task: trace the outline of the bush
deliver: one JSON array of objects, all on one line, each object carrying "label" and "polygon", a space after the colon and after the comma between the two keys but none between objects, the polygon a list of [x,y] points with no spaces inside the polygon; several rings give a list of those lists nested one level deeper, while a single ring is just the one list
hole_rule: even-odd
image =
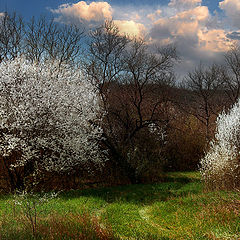
[{"label": "bush", "polygon": [[203,179],[208,189],[236,189],[240,187],[240,99],[227,114],[224,110],[218,117],[216,124],[217,124],[216,129],[215,138],[210,143],[210,148],[206,154],[204,158],[201,159],[201,163],[200,170]]},{"label": "bush", "polygon": [[[0,63],[0,156],[4,156],[4,163],[8,169],[13,168],[25,168],[24,177],[31,175],[39,176],[40,171],[46,171],[67,172],[79,166],[84,162],[89,161],[97,162],[101,161],[101,152],[98,146],[98,143],[102,135],[102,130],[97,124],[102,118],[101,103],[96,89],[88,79],[83,77],[80,71],[63,64],[59,67],[58,63],[53,61],[42,63],[31,62],[22,57]],[[16,187],[19,188],[24,184],[23,180],[18,182],[14,181],[15,176],[11,176],[11,182],[12,188]],[[14,156],[15,161],[12,160]]]}]

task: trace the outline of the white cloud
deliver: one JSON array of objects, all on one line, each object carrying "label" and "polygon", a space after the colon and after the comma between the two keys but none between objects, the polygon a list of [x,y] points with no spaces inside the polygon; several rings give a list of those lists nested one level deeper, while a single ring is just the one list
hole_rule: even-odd
[{"label": "white cloud", "polygon": [[[176,7],[176,13],[162,18],[162,15],[159,19],[152,22],[152,27],[149,33],[152,44],[160,44],[162,45],[171,43],[175,44],[182,60],[180,64],[177,67],[177,72],[181,75],[186,74],[186,72],[191,71],[201,61],[210,64],[214,62],[221,62],[223,59],[223,53],[228,50],[235,43],[238,36],[236,33],[229,35],[229,30],[224,29],[219,22],[218,16],[212,16],[207,6],[198,5],[202,2],[201,1],[181,0],[177,1],[173,0],[168,4],[170,8]],[[177,4],[183,4],[184,8],[180,9]]]},{"label": "white cloud", "polygon": [[219,6],[220,8],[225,11],[226,15],[233,25],[235,27],[239,29],[240,29],[240,0],[225,0],[221,2],[220,1]]},{"label": "white cloud", "polygon": [[157,10],[153,13],[148,14],[147,17],[149,19],[152,21],[154,21],[161,16],[162,12],[162,11],[163,10],[159,9]]},{"label": "white cloud", "polygon": [[[75,4],[68,4],[62,5],[57,9],[51,11],[59,15],[58,20],[63,22],[74,21],[74,19],[88,26],[95,22],[95,26],[107,19],[113,19],[114,23],[118,26],[120,33],[124,33],[135,36],[147,39],[149,44],[153,44],[164,45],[172,43],[176,45],[182,61],[181,66],[183,70],[178,70],[178,72],[184,71],[188,71],[195,66],[201,61],[209,63],[216,61],[220,61],[223,53],[229,49],[236,41],[240,39],[239,31],[229,28],[228,30],[224,27],[226,19],[218,16],[217,13],[210,13],[208,7],[202,5],[202,0],[170,0],[168,5],[150,7],[152,6],[133,8],[133,6],[112,6],[106,2],[92,2],[88,4],[84,1],[79,2]],[[218,5],[226,12],[226,16],[231,19],[235,27],[238,25],[240,29],[240,0],[224,0]]]},{"label": "white cloud", "polygon": [[60,15],[60,19],[63,21],[67,19],[74,19],[79,21],[82,22],[86,21],[87,22],[92,22],[90,21],[99,22],[103,21],[106,19],[112,19],[112,9],[110,5],[106,2],[92,2],[88,5],[85,1],[81,1],[75,4],[65,4],[61,5],[56,9],[51,11]]},{"label": "white cloud", "polygon": [[[85,25],[85,27],[93,27],[102,23],[106,20],[113,20],[113,10],[110,4],[106,2],[92,2],[88,5],[85,1],[81,1],[75,4],[65,4],[61,5],[56,9],[50,10],[54,13],[59,15],[55,20],[59,21],[63,23],[81,23]],[[127,13],[126,18],[128,19],[117,19],[113,22],[118,26],[120,33],[128,34],[129,35],[143,38],[145,34],[146,30],[143,24],[136,22],[141,19],[140,15],[135,12],[131,15]]]},{"label": "white cloud", "polygon": [[167,5],[170,7],[175,8],[180,10],[183,9],[189,9],[193,8],[197,6],[200,6],[202,2],[202,0],[171,0],[169,4]]},{"label": "white cloud", "polygon": [[154,22],[150,34],[152,38],[163,38],[168,37],[177,38],[179,37],[187,39],[192,39],[195,43],[197,40],[197,35],[200,29],[202,28],[209,18],[209,12],[207,7],[203,6],[200,6],[195,8],[184,11],[178,13],[174,16],[170,17],[161,18]]},{"label": "white cloud", "polygon": [[126,20],[114,20],[115,25],[117,26],[120,32],[121,33],[130,35],[132,37],[136,36],[137,37],[144,38],[144,37],[146,33],[146,29],[144,25],[140,23],[137,23],[131,20],[130,21]]},{"label": "white cloud", "polygon": [[228,51],[234,42],[234,41],[230,39],[227,37],[227,33],[225,30],[221,29],[211,29],[213,30],[203,31],[199,31],[198,35],[199,39],[199,45],[200,49],[207,51],[216,52],[221,52]]}]

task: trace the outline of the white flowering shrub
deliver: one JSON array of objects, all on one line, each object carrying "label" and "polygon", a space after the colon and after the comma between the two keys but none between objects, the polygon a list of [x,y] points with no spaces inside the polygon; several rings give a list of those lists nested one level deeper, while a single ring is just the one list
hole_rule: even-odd
[{"label": "white flowering shrub", "polygon": [[72,169],[87,161],[91,161],[98,162],[102,160],[98,144],[102,134],[102,130],[97,123],[101,120],[102,114],[100,98],[96,89],[88,79],[82,76],[81,71],[62,65],[60,69],[55,62],[43,63],[40,64],[28,62],[23,56],[10,61],[3,61],[0,65],[0,155],[6,158],[18,152],[16,162],[13,167],[25,166],[30,163],[33,167],[35,171],[40,169],[50,171],[64,172]]},{"label": "white flowering shrub", "polygon": [[235,189],[240,187],[240,122],[240,100],[237,101],[227,114],[225,111],[220,114],[217,119],[217,125],[216,130],[215,139],[210,142],[210,148],[203,159],[201,159],[200,165],[200,170],[202,177],[208,188],[213,189]]}]

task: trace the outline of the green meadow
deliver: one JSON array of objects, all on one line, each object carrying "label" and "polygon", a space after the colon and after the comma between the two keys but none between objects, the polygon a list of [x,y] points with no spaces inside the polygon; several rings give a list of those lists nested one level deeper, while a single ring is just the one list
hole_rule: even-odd
[{"label": "green meadow", "polygon": [[[45,203],[38,204],[35,209],[35,214],[31,212],[37,219],[29,217],[29,211],[25,208],[15,204],[13,200],[13,195],[4,195],[0,197],[0,239],[91,239],[134,239],[138,240],[145,239],[156,240],[191,239],[240,239],[240,194],[237,192],[207,192],[203,189],[199,173],[195,172],[168,173],[163,182],[154,184],[144,184],[120,186],[108,188],[103,188],[68,191],[59,193],[57,197]],[[33,223],[35,227],[34,232],[32,228]],[[31,223],[31,218],[35,221]]]}]

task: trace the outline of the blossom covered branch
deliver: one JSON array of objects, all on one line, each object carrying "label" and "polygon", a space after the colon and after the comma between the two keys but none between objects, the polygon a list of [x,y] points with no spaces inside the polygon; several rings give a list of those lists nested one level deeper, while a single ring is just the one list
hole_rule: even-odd
[{"label": "blossom covered branch", "polygon": [[37,63],[31,63],[23,57],[20,57],[15,59],[1,62],[0,67],[0,155],[5,157],[17,153],[18,158],[14,166],[16,167],[31,164],[35,169],[43,169],[49,171],[66,172],[78,166],[83,162],[90,161],[98,162],[102,160],[101,152],[98,145],[102,135],[102,130],[97,123],[101,120],[102,114],[101,102],[97,90],[88,79],[83,76],[80,71],[69,67],[68,65],[62,65],[60,69],[57,63],[53,62]]}]

